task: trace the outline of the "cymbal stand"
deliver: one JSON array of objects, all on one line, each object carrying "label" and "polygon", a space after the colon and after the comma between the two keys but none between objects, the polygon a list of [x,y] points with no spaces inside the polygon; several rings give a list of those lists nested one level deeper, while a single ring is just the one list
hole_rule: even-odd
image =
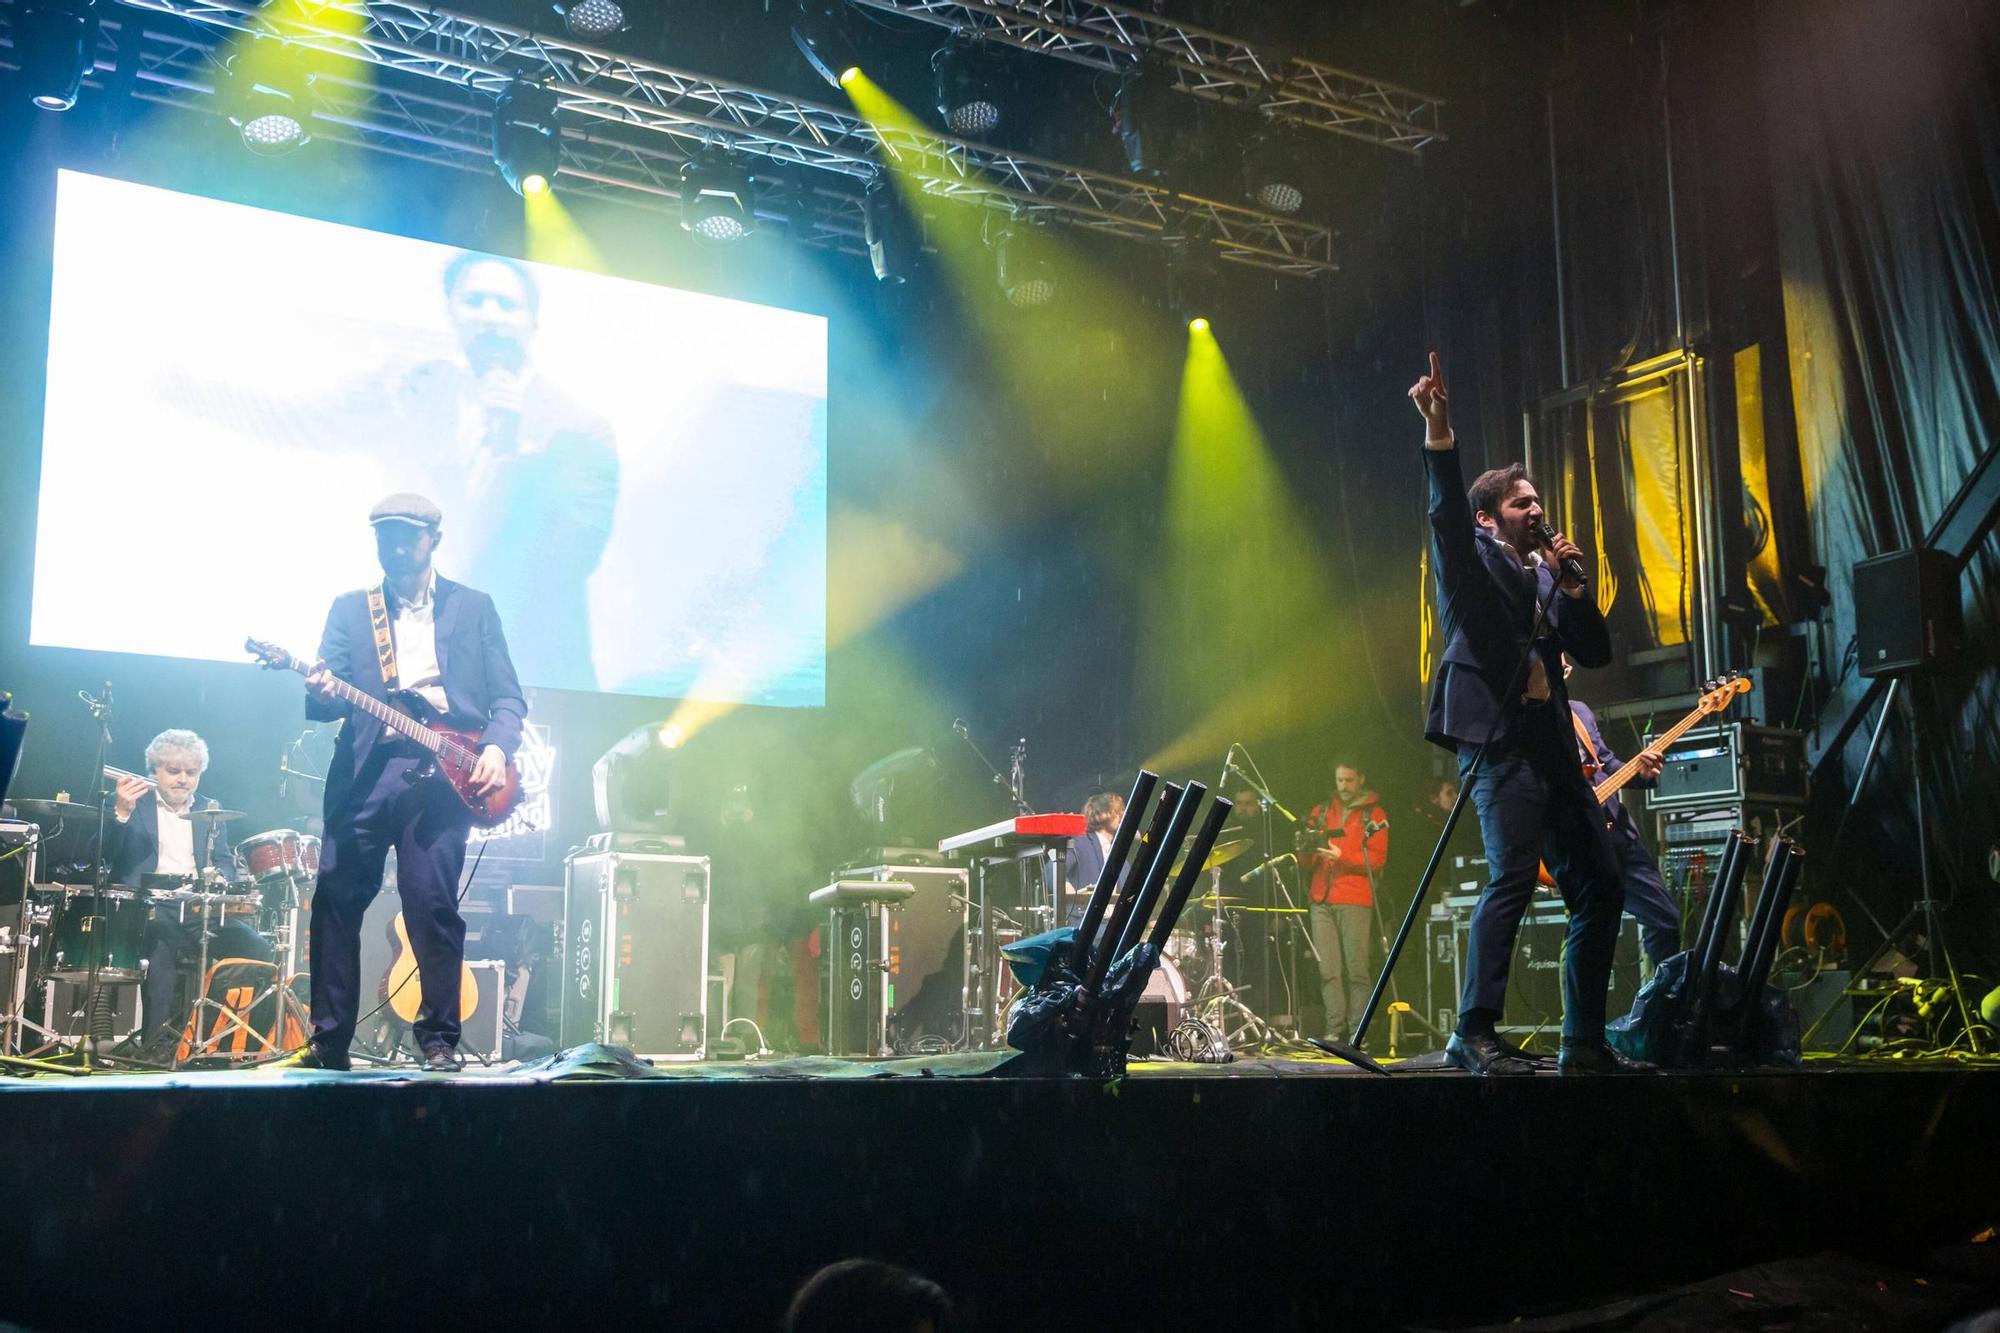
[{"label": "cymbal stand", "polygon": [[1220,866],[1209,867],[1210,885],[1209,901],[1210,917],[1206,934],[1211,966],[1197,993],[1195,1011],[1226,1047],[1232,1050],[1239,1044],[1259,1044],[1277,1039],[1278,1033],[1261,1019],[1240,997],[1246,988],[1236,986],[1227,979],[1224,966],[1223,913],[1220,890]]}]

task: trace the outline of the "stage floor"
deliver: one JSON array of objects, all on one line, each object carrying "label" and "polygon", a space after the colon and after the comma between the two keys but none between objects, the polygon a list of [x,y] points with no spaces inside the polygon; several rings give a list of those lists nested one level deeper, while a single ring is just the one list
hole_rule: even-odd
[{"label": "stage floor", "polygon": [[1833,1249],[1890,1261],[2000,1222],[2000,1080],[1990,1068],[1813,1065],[1804,1071],[1479,1081],[1415,1061],[1385,1079],[1330,1060],[1264,1060],[1210,1067],[1145,1061],[1115,1082],[992,1077],[995,1055],[662,1066],[641,1079],[517,1070],[333,1075],[295,1070],[14,1079],[0,1086],[6,1189],[0,1243],[20,1264],[0,1314],[31,1328],[128,1327],[136,1323],[327,1326],[385,1322],[514,1327],[577,1319],[661,1327],[772,1328],[790,1290],[822,1263],[859,1254],[911,1264],[952,1290],[975,1328],[1145,1328],[1202,1316],[1230,1328],[1374,1327],[1494,1320],[1691,1280],[1750,1264]]}]

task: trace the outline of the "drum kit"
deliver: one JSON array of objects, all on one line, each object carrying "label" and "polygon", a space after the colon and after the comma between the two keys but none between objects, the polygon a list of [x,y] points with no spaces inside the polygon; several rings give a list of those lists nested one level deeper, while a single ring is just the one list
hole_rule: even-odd
[{"label": "drum kit", "polygon": [[[213,868],[200,875],[141,874],[137,887],[34,881],[35,855],[44,827],[53,843],[66,824],[96,823],[97,808],[64,800],[15,800],[28,832],[19,901],[0,902],[0,954],[9,962],[0,999],[0,1058],[37,1063],[65,1054],[123,1056],[143,1033],[171,1025],[181,1036],[172,1050],[149,1049],[125,1063],[139,1066],[266,1058],[287,1052],[304,1040],[307,1013],[300,997],[306,965],[306,917],[319,866],[320,839],[288,828],[259,833],[236,846],[230,875]],[[178,925],[193,951],[190,1005],[179,1014],[145,1015],[126,1035],[114,1032],[121,1016],[134,1012],[127,998],[147,978],[150,924]],[[210,809],[185,813],[200,835],[244,817],[241,811]],[[225,957],[217,943],[226,939],[238,948],[247,939],[269,960]],[[217,981],[227,967],[227,987]]]}]

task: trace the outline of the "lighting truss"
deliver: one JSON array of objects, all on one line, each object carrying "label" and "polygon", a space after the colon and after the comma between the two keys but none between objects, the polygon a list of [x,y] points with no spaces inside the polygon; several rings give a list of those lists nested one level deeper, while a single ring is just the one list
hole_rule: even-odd
[{"label": "lighting truss", "polygon": [[1275,120],[1358,139],[1415,155],[1431,141],[1443,139],[1440,98],[1314,61],[1257,48],[1248,42],[1123,5],[1082,0],[850,0],[856,5],[899,15],[1103,71],[1121,72],[1142,59],[1168,70],[1177,91],[1221,103],[1250,104]]},{"label": "lighting truss", "polygon": [[[462,100],[484,102],[517,77],[547,83],[567,117],[561,188],[586,179],[612,192],[668,193],[679,163],[700,149],[723,149],[826,173],[825,186],[838,197],[841,222],[860,236],[860,195],[882,159],[914,174],[932,194],[1139,241],[1174,232],[1215,249],[1219,258],[1277,272],[1308,275],[1335,270],[1331,230],[1312,223],[943,136],[876,129],[849,112],[757,89],[726,85],[698,75],[448,10],[408,3],[305,0],[278,23],[267,11],[238,0],[123,0],[129,9],[177,16],[205,29],[271,36],[456,90]],[[394,136],[382,115],[398,108],[376,104],[370,129]]]}]

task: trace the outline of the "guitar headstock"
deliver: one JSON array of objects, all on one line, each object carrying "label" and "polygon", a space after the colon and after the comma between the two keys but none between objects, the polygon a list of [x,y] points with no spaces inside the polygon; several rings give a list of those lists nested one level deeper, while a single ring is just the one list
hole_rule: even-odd
[{"label": "guitar headstock", "polygon": [[1715,678],[1705,683],[1698,707],[1700,713],[1707,714],[1719,712],[1727,708],[1737,696],[1752,691],[1753,682],[1739,673],[1732,672],[1725,676]]},{"label": "guitar headstock", "polygon": [[309,669],[301,660],[283,648],[271,642],[254,638],[245,638],[244,650],[257,659],[259,665],[268,670],[288,670],[305,674]]}]

